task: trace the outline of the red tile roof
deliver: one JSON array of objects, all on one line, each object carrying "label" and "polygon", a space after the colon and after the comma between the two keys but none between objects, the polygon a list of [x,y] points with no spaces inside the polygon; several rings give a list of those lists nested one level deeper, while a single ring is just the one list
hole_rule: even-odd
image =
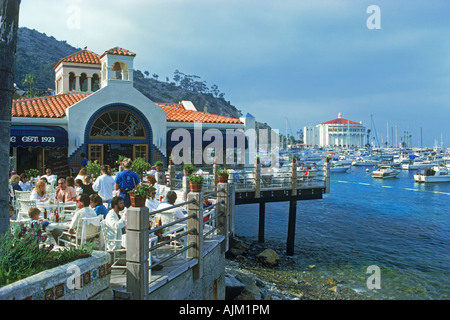
[{"label": "red tile roof", "polygon": [[91,51],[87,50],[81,50],[79,51],[62,59],[55,65],[54,69],[55,69],[63,62],[81,63],[88,64],[101,64],[99,55]]},{"label": "red tile roof", "polygon": [[[68,93],[64,94],[33,98],[24,98],[13,100],[11,116],[16,117],[47,118],[60,118],[66,115],[65,110],[69,107],[89,96],[91,94],[83,93]],[[167,121],[172,122],[192,122],[213,123],[236,124],[243,124],[239,119],[202,112],[197,111],[187,110],[180,104],[176,103],[156,103],[160,108],[166,112],[167,116]]]},{"label": "red tile roof", "polygon": [[136,56],[136,54],[126,49],[125,49],[118,47],[114,47],[104,52],[100,57],[100,59],[107,54],[117,55],[130,56]]},{"label": "red tile roof", "polygon": [[42,118],[60,118],[66,116],[65,110],[69,107],[89,96],[89,94],[79,93],[77,94],[69,93],[64,94],[33,98],[24,98],[13,100],[11,115],[13,117]]},{"label": "red tile roof", "polygon": [[361,125],[360,123],[352,121],[342,118],[336,118],[336,119],[321,123],[322,124],[334,124],[345,125],[352,124]]},{"label": "red tile roof", "polygon": [[213,123],[236,124],[243,124],[239,119],[235,118],[208,113],[197,111],[190,110],[186,110],[183,105],[175,103],[155,103],[166,112],[167,116],[167,121],[172,122],[192,122]]}]

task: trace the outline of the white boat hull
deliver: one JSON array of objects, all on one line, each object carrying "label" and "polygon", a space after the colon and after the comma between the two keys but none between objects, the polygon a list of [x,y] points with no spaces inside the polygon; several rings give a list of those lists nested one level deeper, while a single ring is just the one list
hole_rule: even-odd
[{"label": "white boat hull", "polygon": [[428,176],[418,175],[414,175],[414,180],[417,182],[422,183],[420,182],[426,183],[445,182],[450,182],[450,176]]},{"label": "white boat hull", "polygon": [[350,168],[350,166],[340,166],[336,167],[331,167],[330,170],[331,173],[342,173],[347,172]]}]

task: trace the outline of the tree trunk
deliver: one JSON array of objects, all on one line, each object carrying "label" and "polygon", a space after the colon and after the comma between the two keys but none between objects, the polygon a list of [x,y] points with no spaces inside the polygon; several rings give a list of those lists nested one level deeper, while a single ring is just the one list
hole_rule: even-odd
[{"label": "tree trunk", "polygon": [[0,0],[0,164],[0,234],[5,233],[9,227],[9,164],[10,142],[11,116],[11,112],[14,84],[14,71],[19,13],[20,0]]}]

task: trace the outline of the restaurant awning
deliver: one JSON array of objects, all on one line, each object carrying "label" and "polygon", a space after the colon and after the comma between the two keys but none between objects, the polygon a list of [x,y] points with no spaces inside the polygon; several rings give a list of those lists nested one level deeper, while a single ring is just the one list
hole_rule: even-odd
[{"label": "restaurant awning", "polygon": [[35,148],[39,147],[44,148],[48,147],[51,148],[68,148],[68,136],[67,131],[60,127],[52,126],[30,126],[12,125],[11,128],[10,147],[30,147]]}]

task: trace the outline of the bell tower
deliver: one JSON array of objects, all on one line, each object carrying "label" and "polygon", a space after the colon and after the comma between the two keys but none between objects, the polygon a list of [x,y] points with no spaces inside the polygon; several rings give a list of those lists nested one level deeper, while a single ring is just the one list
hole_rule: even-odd
[{"label": "bell tower", "polygon": [[133,85],[133,73],[134,71],[133,66],[134,58],[136,54],[128,50],[118,47],[116,47],[106,51],[100,56],[101,70],[101,86],[102,88],[108,85],[109,83],[126,84]]}]

